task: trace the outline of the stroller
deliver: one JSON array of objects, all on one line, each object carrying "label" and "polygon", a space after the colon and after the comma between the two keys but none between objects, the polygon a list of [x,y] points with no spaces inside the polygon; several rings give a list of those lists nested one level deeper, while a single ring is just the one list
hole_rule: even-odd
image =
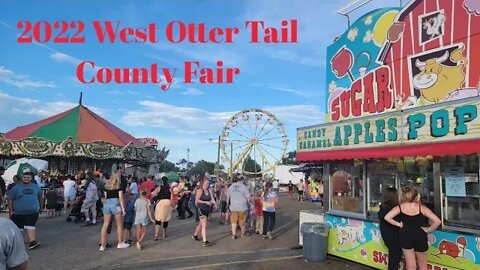
[{"label": "stroller", "polygon": [[66,219],[67,223],[72,221],[72,216],[74,219],[74,223],[82,222],[86,220],[84,213],[81,212],[81,208],[85,199],[85,191],[81,188],[78,192],[76,199],[76,202],[73,204],[72,209]]}]

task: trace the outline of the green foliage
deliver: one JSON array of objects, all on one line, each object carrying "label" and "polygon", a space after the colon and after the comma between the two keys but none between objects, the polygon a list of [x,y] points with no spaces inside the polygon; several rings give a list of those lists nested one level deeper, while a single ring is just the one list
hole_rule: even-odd
[{"label": "green foliage", "polygon": [[[260,165],[254,160],[249,156],[248,156],[244,159],[242,167],[243,172],[244,171],[252,173],[248,176],[255,177],[261,177],[262,175],[261,173],[262,169],[261,165]],[[257,172],[256,174],[254,173]]]},{"label": "green foliage", "polygon": [[282,165],[296,165],[300,164],[296,161],[296,151],[290,151],[292,152],[288,152],[282,160]]},{"label": "green foliage", "polygon": [[203,160],[199,160],[190,170],[190,174],[192,175],[196,175],[203,176],[207,170],[209,174],[213,175],[214,173],[215,168],[215,164],[214,162],[210,162]]},{"label": "green foliage", "polygon": [[178,172],[180,168],[176,167],[175,163],[173,163],[167,160],[164,160],[160,166],[160,172]]}]

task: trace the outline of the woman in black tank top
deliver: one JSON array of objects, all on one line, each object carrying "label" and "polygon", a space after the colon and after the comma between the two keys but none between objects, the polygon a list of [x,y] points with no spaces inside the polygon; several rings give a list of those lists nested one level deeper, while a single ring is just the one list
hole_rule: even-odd
[{"label": "woman in black tank top", "polygon": [[215,200],[213,195],[209,189],[209,179],[205,179],[200,182],[200,188],[196,190],[195,197],[195,202],[197,206],[200,216],[199,224],[198,224],[192,237],[195,241],[200,241],[198,234],[201,232],[203,242],[203,246],[209,246],[210,242],[207,239],[206,232],[208,220],[207,219],[210,212],[211,206],[216,206]]},{"label": "woman in black tank top", "polygon": [[[397,207],[393,208],[385,217],[384,220],[391,224],[400,228],[399,233],[399,241],[403,251],[406,263],[406,270],[413,270],[417,269],[417,264],[419,270],[427,270],[427,255],[428,245],[427,234],[437,229],[441,222],[439,218],[429,209],[426,207],[422,207],[419,203],[419,195],[414,187],[407,186],[402,189],[403,200],[404,202]],[[401,217],[399,222],[394,219],[397,216]],[[426,218],[430,221],[426,225]]]}]

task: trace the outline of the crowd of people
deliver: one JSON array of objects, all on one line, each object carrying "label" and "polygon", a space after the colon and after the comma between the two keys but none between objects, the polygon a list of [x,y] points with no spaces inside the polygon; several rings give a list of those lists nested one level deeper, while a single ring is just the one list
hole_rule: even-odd
[{"label": "crowd of people", "polygon": [[[36,224],[40,214],[44,211],[49,219],[66,213],[69,220],[72,216],[77,221],[83,221],[85,226],[93,226],[103,220],[100,232],[99,250],[104,251],[111,246],[108,242],[108,237],[115,223],[117,245],[118,249],[127,248],[135,242],[137,249],[142,250],[150,223],[154,225],[154,241],[166,238],[168,226],[172,216],[172,212],[176,212],[179,220],[194,218],[198,223],[193,229],[192,240],[201,241],[204,247],[212,244],[208,241],[208,223],[214,221],[211,214],[216,211],[220,212],[219,224],[230,226],[232,240],[255,233],[261,235],[263,239],[274,239],[275,213],[278,200],[278,181],[272,182],[246,178],[240,175],[235,175],[230,182],[220,178],[213,183],[208,175],[198,180],[181,176],[178,182],[171,183],[167,177],[162,178],[159,185],[151,175],[143,179],[124,175],[120,168],[110,176],[100,171],[83,171],[76,174],[54,177],[40,171],[36,176],[30,172],[24,173],[21,179],[15,178],[13,183],[7,187],[1,187],[2,199],[6,199],[10,218],[18,228],[25,230],[29,242],[28,249],[33,249],[41,245],[36,239]],[[136,233],[132,231],[135,227]]]},{"label": "crowd of people", "polygon": [[[278,181],[266,181],[251,179],[236,174],[230,183],[220,178],[213,183],[208,176],[197,180],[181,177],[178,182],[170,183],[168,177],[163,177],[159,186],[152,175],[140,180],[134,177],[126,176],[119,170],[109,176],[99,171],[94,172],[86,171],[78,173],[74,176],[68,175],[55,178],[41,172],[36,175],[30,172],[24,173],[21,178],[14,177],[14,182],[7,187],[2,177],[5,168],[0,167],[0,202],[7,200],[10,220],[4,218],[0,219],[1,226],[7,228],[13,227],[4,238],[13,239],[20,237],[19,228],[25,230],[29,249],[33,249],[41,245],[36,239],[36,224],[40,213],[46,211],[48,219],[61,214],[62,207],[64,213],[76,214],[84,219],[85,226],[94,226],[98,220],[103,219],[98,250],[103,251],[110,246],[107,241],[114,221],[116,227],[117,249],[128,248],[136,240],[136,248],[142,250],[149,225],[154,224],[154,241],[166,238],[168,226],[172,216],[172,211],[176,211],[178,220],[195,217],[198,224],[193,228],[192,240],[201,241],[204,247],[212,244],[208,241],[208,225],[212,220],[212,213],[217,210],[220,212],[220,224],[230,225],[231,236],[232,240],[248,236],[252,233],[260,234],[263,239],[274,239],[274,233],[279,188]],[[383,240],[389,251],[388,269],[398,269],[403,254],[406,264],[406,269],[426,269],[428,244],[427,235],[438,227],[441,221],[430,209],[422,205],[420,196],[414,187],[406,186],[402,190],[400,199],[395,188],[387,188],[379,210],[380,229]],[[288,194],[292,199],[303,200],[306,192],[313,187],[323,196],[323,184],[320,180],[314,185],[309,180],[306,184],[302,179],[297,185],[288,182]],[[22,241],[10,242],[9,250],[17,254],[8,258],[7,265],[18,265],[20,270],[26,266],[26,255]],[[298,196],[293,198],[296,189]],[[135,225],[136,233],[131,232]]]}]

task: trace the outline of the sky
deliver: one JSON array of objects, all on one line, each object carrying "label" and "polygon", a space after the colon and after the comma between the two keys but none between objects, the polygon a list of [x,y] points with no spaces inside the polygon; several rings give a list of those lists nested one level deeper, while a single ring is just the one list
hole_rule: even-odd
[{"label": "sky", "polygon": [[[208,139],[218,137],[230,117],[242,110],[253,108],[264,109],[274,114],[283,124],[290,141],[288,151],[296,150],[296,128],[324,123],[326,85],[325,80],[325,57],[328,44],[347,29],[346,17],[335,14],[335,10],[351,2],[350,0],[256,0],[236,1],[232,0],[138,1],[67,1],[54,0],[50,1],[0,1],[0,132],[6,132],[16,127],[34,122],[77,106],[80,92],[83,92],[83,104],[115,125],[136,137],[154,137],[161,146],[171,150],[167,160],[175,162],[187,157],[188,148],[190,161],[206,160],[214,162],[217,158],[217,141]],[[152,64],[171,69],[177,68],[172,86],[165,92],[156,84],[83,84],[79,82],[75,71],[81,61],[94,61],[97,67],[148,67]],[[85,43],[78,44],[53,42],[21,44],[16,41],[22,31],[16,24],[25,20],[34,23],[38,21],[82,21],[85,25]],[[207,28],[220,27],[238,27],[240,32],[231,43],[212,44],[170,43],[165,36],[165,28],[170,21],[199,24],[204,23]],[[125,27],[145,27],[152,23],[156,23],[158,43],[126,44],[119,42],[102,44],[98,42],[92,22],[109,20]],[[298,42],[287,44],[255,44],[250,42],[250,31],[245,28],[245,21],[262,20],[266,25],[279,28],[281,20],[298,20]],[[224,61],[224,67],[238,67],[240,71],[231,84],[202,84],[196,79],[191,83],[184,83],[184,61],[200,61],[200,67],[214,68],[218,60]],[[398,0],[374,0],[352,14],[352,21],[375,8],[400,6]]]}]

